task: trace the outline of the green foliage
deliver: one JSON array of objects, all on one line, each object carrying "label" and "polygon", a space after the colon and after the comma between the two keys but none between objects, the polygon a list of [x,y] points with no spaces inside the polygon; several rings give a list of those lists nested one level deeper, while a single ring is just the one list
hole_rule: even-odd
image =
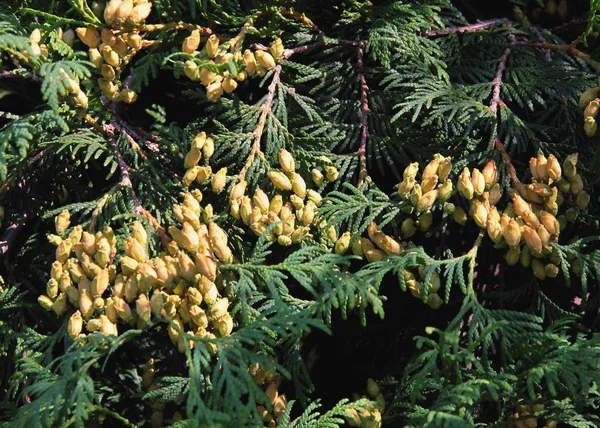
[{"label": "green foliage", "polygon": [[[0,296],[0,417],[6,427],[84,426],[263,427],[274,414],[278,428],[339,427],[358,417],[365,426],[461,427],[480,426],[503,427],[528,419],[524,407],[535,408],[539,427],[548,421],[578,427],[599,426],[600,340],[597,315],[600,307],[599,186],[600,144],[584,121],[578,98],[596,84],[600,1],[556,11],[566,1],[513,1],[501,4],[515,16],[488,17],[474,2],[406,1],[153,0],[151,13],[140,28],[128,21],[111,35],[105,26],[102,2],[6,1],[0,7]],[[529,158],[553,154],[561,161],[576,151],[583,192],[562,191],[557,215],[562,231],[537,257],[523,251],[511,262],[505,240],[494,244],[487,230],[474,225],[476,204],[456,192],[421,210],[418,189],[408,199],[396,191],[409,163],[419,164],[416,184],[426,187],[423,169],[438,153],[453,160],[448,179],[456,189],[459,173],[496,161],[501,197],[491,205],[510,214],[512,193],[536,179]],[[126,298],[131,319],[124,308],[117,314],[119,335],[91,331],[94,322],[86,318],[81,337],[71,331],[69,318],[85,309],[71,295],[64,315],[42,309],[37,297],[52,295],[51,266],[61,252],[51,244],[73,239],[75,257],[109,267],[110,275],[124,274],[134,220],[148,233],[148,261],[134,260],[156,274],[155,284]],[[226,297],[233,330],[217,329],[217,309],[203,296],[209,330],[184,317],[192,298],[189,282],[199,289],[210,274],[199,254],[218,261],[214,281],[220,297]],[[195,166],[227,172],[220,186],[214,178],[189,182],[189,149],[201,131],[214,140],[214,154],[206,144]],[[251,73],[243,51],[266,52],[279,37],[285,49],[274,65]],[[276,182],[266,174],[287,169],[279,162],[282,149],[293,157],[296,169],[286,177],[303,181],[311,196]],[[77,242],[78,225],[91,234],[103,231],[116,240],[105,264],[95,252],[103,235],[96,235],[93,251]],[[77,37],[72,42],[60,34],[88,25],[102,33],[101,59]],[[176,236],[198,203],[198,243],[194,251]],[[120,292],[113,277],[103,297],[94,300],[96,321]],[[221,241],[199,226],[217,224],[227,236],[228,261],[213,251]],[[230,192],[241,179],[255,211],[244,213]],[[236,89],[212,82],[212,95],[194,68],[236,81]],[[161,290],[171,296],[144,321],[144,296],[151,301]],[[182,52],[182,44],[193,28],[202,30],[197,53]],[[215,60],[205,48],[209,34],[217,34],[222,51]],[[56,231],[53,219],[67,209],[71,215],[67,231]],[[166,282],[158,260],[173,262],[177,280]],[[59,284],[63,294],[80,273],[69,271]],[[259,188],[273,205],[267,210],[252,199]],[[193,258],[193,275],[183,276],[184,254]],[[126,287],[147,286],[137,270]],[[291,215],[286,219],[273,201],[277,194]],[[488,211],[491,196],[487,193],[476,197]],[[119,65],[106,67],[111,49]],[[549,188],[580,183],[554,180]],[[456,221],[458,210],[466,212],[467,224]],[[541,261],[543,274],[530,266]],[[138,46],[131,30],[144,41]],[[84,275],[93,280],[93,266]]]}]

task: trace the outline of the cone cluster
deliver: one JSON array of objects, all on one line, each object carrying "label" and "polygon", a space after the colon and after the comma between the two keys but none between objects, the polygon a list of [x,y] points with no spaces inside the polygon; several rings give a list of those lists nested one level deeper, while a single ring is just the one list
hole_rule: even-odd
[{"label": "cone cluster", "polygon": [[122,101],[128,103],[136,102],[137,94],[130,89],[120,87],[118,80],[121,71],[131,60],[134,55],[142,48],[144,40],[136,29],[141,25],[150,14],[153,4],[147,0],[109,0],[106,4],[102,15],[107,27],[100,31],[91,25],[77,28],[76,33],[79,38],[89,49],[89,58],[96,68],[100,70],[102,76],[97,82],[104,96],[113,101]]},{"label": "cone cluster", "polygon": [[543,411],[545,407],[544,404],[534,404],[528,405],[524,404],[523,399],[519,399],[517,404],[515,407],[515,411],[512,416],[512,426],[515,428],[538,428],[536,427],[555,428],[558,424],[556,421],[548,419],[543,422],[538,422],[537,414]]},{"label": "cone cluster", "polygon": [[238,181],[231,189],[229,197],[231,206],[229,211],[233,217],[240,220],[258,236],[262,235],[270,225],[276,224],[267,237],[271,241],[277,241],[280,245],[287,246],[298,243],[311,234],[311,227],[317,227],[320,223],[316,215],[317,209],[322,204],[322,195],[315,190],[309,188],[306,181],[301,174],[296,171],[294,158],[287,150],[281,149],[279,153],[279,162],[282,170],[271,170],[267,175],[275,191],[271,199],[259,185],[251,195],[246,193],[247,189],[246,181]]},{"label": "cone cluster", "polygon": [[584,132],[590,137],[595,136],[598,126],[596,120],[600,106],[600,98],[597,97],[600,92],[600,86],[597,87],[588,89],[581,96],[579,102],[579,107],[584,110]]},{"label": "cone cluster", "polygon": [[[87,96],[84,91],[81,90],[78,79],[71,78],[67,72],[61,68],[59,78],[63,83],[66,88],[66,93],[60,94],[63,96],[67,96],[70,102],[77,108],[87,109],[89,101]],[[40,29],[34,29],[29,37],[30,41],[30,52],[23,52],[24,56],[28,57],[30,54],[34,57],[40,56],[44,59],[48,59],[49,54],[47,45],[41,43],[42,37],[42,33]],[[74,34],[72,30],[68,30],[65,34],[60,27],[57,31],[60,38],[72,44],[72,38]]]},{"label": "cone cluster", "polygon": [[[576,221],[581,212],[586,212],[591,197],[583,188],[582,178],[577,172],[577,154],[568,155],[561,166],[554,155],[545,156],[541,154],[530,160],[531,183],[527,184],[518,181],[508,193],[511,200],[503,211],[497,208],[502,196],[498,180],[497,166],[493,160],[489,161],[482,170],[464,168],[454,183],[449,177],[453,166],[450,158],[436,154],[431,162],[423,169],[420,180],[416,180],[420,169],[418,163],[411,164],[404,170],[403,181],[399,184],[398,193],[404,203],[400,210],[408,216],[400,224],[398,237],[387,236],[373,221],[367,228],[367,236],[353,237],[350,232],[345,232],[338,238],[334,228],[325,228],[326,234],[334,244],[334,251],[342,256],[351,248],[353,254],[373,263],[391,255],[399,255],[404,251],[415,246],[409,239],[419,231],[426,233],[434,222],[433,212],[437,207],[461,226],[471,219],[486,232],[497,248],[506,250],[506,261],[511,266],[519,263],[525,267],[530,267],[537,279],[554,278],[559,274],[560,256],[551,246],[568,223]],[[404,278],[412,294],[419,299],[424,298],[423,271],[421,267],[415,271],[405,269]],[[430,278],[427,304],[436,310],[443,302],[437,293],[440,287],[440,276],[435,272]],[[571,268],[575,274],[580,274],[581,268],[577,260],[572,259]],[[453,197],[456,205],[448,200]]]},{"label": "cone cluster", "polygon": [[362,398],[367,398],[376,402],[376,406],[372,408],[364,408],[359,411],[352,409],[346,409],[346,414],[345,418],[348,425],[352,427],[375,428],[380,428],[382,425],[382,414],[385,408],[385,400],[381,392],[378,384],[373,379],[369,378],[367,381],[367,394],[359,397],[358,394],[354,394],[354,400],[356,401]]},{"label": "cone cluster", "polygon": [[28,59],[30,55],[33,57],[38,57],[40,56],[44,59],[48,59],[49,53],[48,48],[46,44],[41,44],[42,35],[42,31],[38,28],[31,32],[29,37],[30,47],[29,51],[24,51],[23,54]]},{"label": "cone cluster", "polygon": [[206,161],[213,155],[215,148],[213,137],[207,137],[206,132],[199,132],[193,140],[190,146],[190,150],[186,154],[184,164],[186,171],[183,178],[183,182],[184,186],[188,187],[195,182],[199,184],[210,181],[214,192],[219,193],[222,191],[226,183],[226,178],[227,168],[223,168],[213,175],[212,169],[209,165],[201,166],[199,164],[203,157]]},{"label": "cone cluster", "polygon": [[[248,49],[242,51],[239,35],[222,44],[215,34],[208,37],[201,48],[202,41],[200,31],[195,29],[183,40],[181,51],[193,57],[184,62],[183,68],[185,75],[193,81],[200,81],[206,88],[207,98],[211,101],[216,101],[225,93],[232,93],[238,86],[239,82],[243,82],[246,78],[256,76],[261,77],[276,66],[276,60],[282,58],[284,49],[281,39],[274,40],[269,52],[260,50],[254,52]],[[237,66],[232,68],[239,71],[235,74],[231,73],[232,67],[223,68],[218,65],[234,62]]]},{"label": "cone cluster", "polygon": [[[218,285],[218,263],[231,263],[234,257],[228,246],[228,235],[215,223],[202,214],[206,210],[199,205],[203,195],[197,190],[184,195],[183,204],[173,206],[174,215],[181,223],[181,228],[169,226],[169,233],[173,239],[164,252],[151,260],[148,254],[147,232],[140,222],[134,222],[130,236],[124,240],[124,251],[117,262],[116,238],[110,227],[94,235],[76,226],[64,237],[70,222],[68,210],[60,214],[55,218],[56,234],[48,237],[56,247],[56,260],[53,264],[46,294],[39,297],[39,302],[46,310],[53,310],[59,317],[65,313],[69,304],[77,309],[69,321],[69,335],[74,339],[84,336],[84,332],[100,331],[106,335],[118,335],[117,325],[125,323],[138,328],[144,328],[157,321],[168,323],[169,337],[182,353],[186,349],[181,330],[195,337],[208,338],[227,336],[233,331],[233,319],[229,311],[229,299],[220,295]],[[189,346],[193,347],[194,342],[190,341]]]},{"label": "cone cluster", "polygon": [[287,398],[285,394],[280,394],[278,389],[281,381],[281,377],[279,373],[274,374],[266,370],[261,369],[257,363],[249,371],[255,383],[263,388],[269,400],[272,407],[272,411],[261,405],[257,406],[258,413],[267,428],[274,428],[282,422],[282,417],[285,412],[287,405]]}]

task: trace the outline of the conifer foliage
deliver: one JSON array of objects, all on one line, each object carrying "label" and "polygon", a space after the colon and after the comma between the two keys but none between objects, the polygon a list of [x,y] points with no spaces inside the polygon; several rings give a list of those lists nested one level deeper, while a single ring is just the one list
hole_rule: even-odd
[{"label": "conifer foliage", "polygon": [[600,147],[597,132],[600,60],[596,47],[600,4],[547,0],[505,2],[493,16],[464,1],[106,0],[2,1],[0,17],[0,425],[14,427],[94,426],[285,427],[393,426],[598,427],[600,338],[598,331],[600,261],[599,198]]}]

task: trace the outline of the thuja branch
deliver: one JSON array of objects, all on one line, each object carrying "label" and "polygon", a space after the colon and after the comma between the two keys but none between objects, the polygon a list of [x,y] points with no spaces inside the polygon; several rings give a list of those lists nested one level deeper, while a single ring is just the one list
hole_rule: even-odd
[{"label": "thuja branch", "polygon": [[511,48],[506,48],[504,52],[502,57],[500,58],[495,77],[493,81],[493,92],[492,99],[490,105],[490,109],[496,117],[499,113],[497,112],[499,103],[501,103],[500,92],[501,88],[503,84],[503,75],[506,65],[506,63],[511,52]]},{"label": "thuja branch", "polygon": [[494,142],[494,148],[498,150],[502,156],[503,160],[509,171],[509,174],[512,180],[515,185],[521,183],[517,176],[516,171],[506,150],[505,147],[497,137],[495,137]]},{"label": "thuja branch", "polygon": [[[498,121],[498,106],[501,105],[502,101],[500,96],[503,83],[503,76],[508,58],[511,52],[511,48],[506,48],[502,56],[499,61],[496,74],[493,81],[493,87],[492,98],[490,104],[490,109],[496,117]],[[504,146],[500,141],[497,135],[494,135],[492,149],[495,148],[500,152],[504,162],[509,171],[512,180],[515,185],[519,183],[519,181],[515,169],[507,152]]]},{"label": "thuja branch", "polygon": [[274,70],[273,77],[271,82],[268,88],[268,92],[264,102],[261,106],[261,114],[257,125],[253,133],[253,138],[254,138],[252,147],[245,164],[240,173],[239,176],[240,181],[244,180],[247,173],[257,155],[262,156],[262,152],[260,147],[260,143],[268,115],[271,113],[274,96],[275,92],[280,81],[280,76],[282,69],[281,65],[277,65]]},{"label": "thuja branch", "polygon": [[[153,32],[169,30],[187,30],[191,31],[195,30],[199,30],[202,36],[210,36],[214,32],[209,28],[183,22],[175,22],[177,23],[155,24],[150,24],[137,27],[135,31],[142,32]],[[117,31],[114,32],[117,33]]]},{"label": "thuja branch", "polygon": [[547,49],[564,52],[572,56],[579,58],[585,62],[597,72],[600,73],[600,62],[593,60],[590,55],[586,54],[578,49],[571,45],[546,43],[534,42],[522,41],[514,43],[517,45],[533,47],[543,49]]},{"label": "thuja branch", "polygon": [[[144,216],[150,223],[161,239],[164,245],[167,245],[170,241],[164,229],[152,214],[141,205],[137,197],[132,184],[129,173],[129,167],[126,163],[118,147],[115,136],[119,129],[114,124],[108,124],[103,127],[98,124],[90,115],[86,115],[84,118],[92,127],[106,137],[112,148],[119,167],[121,178],[119,186],[129,188],[134,205],[134,210],[137,215]],[[99,213],[98,207],[105,203],[111,193],[115,191],[116,187],[112,189],[98,205],[92,216],[92,221],[90,227],[92,228],[94,223],[94,219]]]},{"label": "thuja branch", "polygon": [[119,149],[115,135],[118,132],[116,127],[112,124],[108,124],[103,126],[106,134],[107,134],[107,139],[112,148],[119,167],[121,178],[120,184],[126,187],[130,188],[134,205],[134,210],[136,214],[141,214],[141,205],[138,200],[133,188],[129,173],[129,167],[125,161]]},{"label": "thuja branch", "polygon": [[424,35],[431,37],[447,35],[458,33],[463,33],[468,32],[479,31],[491,27],[511,22],[508,18],[500,18],[480,22],[463,26],[451,27],[445,29],[431,30],[427,30]]},{"label": "thuja branch", "polygon": [[358,77],[360,88],[360,100],[361,122],[361,136],[360,145],[357,153],[359,157],[359,174],[358,187],[360,188],[367,176],[366,153],[367,140],[369,135],[368,122],[368,115],[370,111],[368,100],[368,88],[364,74],[364,62],[363,60],[364,52],[367,42],[366,40],[361,40],[357,46],[357,61]]}]

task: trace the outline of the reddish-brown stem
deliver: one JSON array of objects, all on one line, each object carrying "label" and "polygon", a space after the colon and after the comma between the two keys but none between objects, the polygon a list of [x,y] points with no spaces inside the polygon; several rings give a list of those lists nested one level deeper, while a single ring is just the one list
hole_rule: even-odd
[{"label": "reddish-brown stem", "polygon": [[507,168],[508,168],[511,179],[516,186],[520,181],[517,176],[516,171],[512,163],[509,155],[506,150],[504,146],[498,138],[499,137],[495,137],[494,142],[494,148],[499,151]]},{"label": "reddish-brown stem", "polygon": [[244,166],[239,174],[239,180],[243,181],[257,154],[258,155],[262,156],[260,145],[260,143],[268,115],[271,113],[273,100],[277,87],[280,82],[280,76],[282,68],[281,65],[277,65],[274,70],[272,80],[268,88],[268,92],[264,102],[260,107],[261,113],[258,123],[253,133],[253,138],[254,138],[252,147]]},{"label": "reddish-brown stem", "polygon": [[21,79],[30,80],[37,83],[41,83],[43,79],[41,77],[34,74],[30,72],[28,72],[25,74],[19,74],[14,72],[14,70],[9,70],[11,71],[4,71],[0,72],[0,79]]},{"label": "reddish-brown stem", "polygon": [[506,48],[501,58],[500,58],[495,77],[493,81],[493,92],[492,99],[490,105],[490,109],[493,114],[497,116],[497,111],[499,103],[501,103],[500,95],[500,91],[503,84],[503,80],[502,79],[508,57],[511,52],[511,48]]},{"label": "reddish-brown stem", "polygon": [[505,24],[511,21],[507,18],[500,18],[480,22],[463,26],[451,27],[443,29],[433,30],[427,30],[424,35],[431,37],[440,36],[458,33],[462,33],[475,31],[479,31],[493,26]]},{"label": "reddish-brown stem", "polygon": [[361,122],[361,138],[359,148],[357,152],[359,159],[359,177],[357,187],[361,187],[367,175],[366,155],[367,141],[369,135],[368,122],[368,115],[370,111],[368,100],[368,91],[369,91],[364,74],[364,62],[363,60],[364,52],[367,42],[366,40],[361,40],[357,46],[357,63],[358,77],[360,88],[360,100]]},{"label": "reddish-brown stem", "polygon": [[155,231],[159,236],[165,249],[171,240],[166,233],[164,228],[160,224],[156,218],[148,211],[145,208],[141,207],[141,215],[145,217],[149,222]]},{"label": "reddish-brown stem", "polygon": [[579,58],[585,62],[596,71],[600,73],[600,62],[593,60],[590,55],[586,54],[578,49],[571,45],[563,45],[546,43],[522,41],[514,43],[517,45],[533,47],[542,49],[546,49],[564,52],[572,56]]},{"label": "reddish-brown stem", "polygon": [[141,215],[142,213],[142,208],[135,193],[129,174],[129,167],[125,161],[118,147],[116,136],[118,129],[114,124],[106,124],[104,127],[105,134],[109,143],[111,146],[119,167],[121,178],[121,185],[130,189],[134,206],[134,210],[136,214]]}]

